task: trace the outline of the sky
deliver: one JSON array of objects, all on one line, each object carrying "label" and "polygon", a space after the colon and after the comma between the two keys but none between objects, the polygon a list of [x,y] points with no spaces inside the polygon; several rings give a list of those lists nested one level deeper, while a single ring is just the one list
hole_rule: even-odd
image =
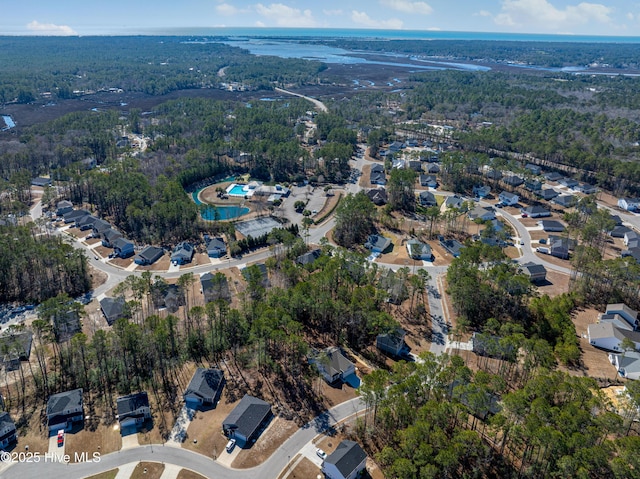
[{"label": "sky", "polygon": [[65,0],[57,2],[50,0],[1,0],[0,35],[106,35],[163,33],[163,30],[186,28],[246,27],[269,28],[281,27],[296,28],[343,28],[442,31],[490,32],[592,35],[640,36],[640,0],[455,0],[279,0],[273,1],[227,0]]}]

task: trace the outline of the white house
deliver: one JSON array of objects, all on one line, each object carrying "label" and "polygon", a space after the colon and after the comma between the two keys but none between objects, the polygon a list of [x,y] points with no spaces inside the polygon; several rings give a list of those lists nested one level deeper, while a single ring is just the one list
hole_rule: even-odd
[{"label": "white house", "polygon": [[322,464],[322,471],[328,479],[355,479],[366,466],[367,455],[355,441],[343,440],[337,447],[335,451],[325,458]]},{"label": "white house", "polygon": [[355,364],[345,357],[339,347],[329,347],[324,350],[322,354],[315,358],[315,363],[317,368],[327,382],[331,384],[342,381],[350,375],[355,373]]},{"label": "white house", "polygon": [[618,206],[623,209],[629,211],[634,211],[640,208],[640,199],[623,197],[623,198],[618,199]]},{"label": "white house", "polygon": [[502,204],[506,206],[512,206],[518,204],[519,199],[518,195],[510,192],[504,191],[499,194],[499,199]]},{"label": "white house", "polygon": [[427,244],[421,242],[416,239],[410,239],[406,244],[407,251],[409,256],[414,259],[421,260],[431,261],[433,255],[431,247]]},{"label": "white house", "polygon": [[632,329],[638,328],[638,312],[629,307],[623,303],[617,303],[615,304],[608,304],[606,308],[605,315],[602,316],[601,319],[606,315],[618,315],[624,319]]},{"label": "white house", "polygon": [[636,351],[628,351],[623,354],[609,354],[609,359],[621,376],[629,379],[636,380],[640,380],[640,352]]},{"label": "white house", "polygon": [[609,322],[601,322],[599,323],[588,325],[588,336],[590,344],[596,347],[607,350],[617,352],[622,352],[621,343],[626,338],[630,339],[635,345],[636,349],[640,349],[640,333],[620,328]]}]

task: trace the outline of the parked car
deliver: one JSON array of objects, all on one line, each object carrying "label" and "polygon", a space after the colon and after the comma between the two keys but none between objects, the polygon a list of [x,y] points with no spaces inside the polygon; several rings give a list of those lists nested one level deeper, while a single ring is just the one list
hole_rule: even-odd
[{"label": "parked car", "polygon": [[236,439],[233,439],[233,438],[229,440],[226,445],[226,451],[230,454],[233,450],[236,444]]},{"label": "parked car", "polygon": [[64,430],[58,430],[57,437],[57,443],[58,447],[62,447],[64,444]]},{"label": "parked car", "polygon": [[327,455],[326,452],[319,448],[316,448],[316,452],[317,456],[324,460],[325,459]]},{"label": "parked car", "polygon": [[540,244],[547,244],[547,240],[545,238],[541,238],[539,241]]}]

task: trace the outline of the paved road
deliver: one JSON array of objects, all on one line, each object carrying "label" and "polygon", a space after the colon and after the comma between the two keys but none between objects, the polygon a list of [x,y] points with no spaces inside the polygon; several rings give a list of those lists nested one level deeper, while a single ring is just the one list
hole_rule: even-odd
[{"label": "paved road", "polygon": [[100,462],[87,462],[68,465],[50,461],[45,462],[43,457],[38,463],[15,463],[0,471],[0,479],[40,479],[50,477],[69,479],[79,479],[102,472],[114,469],[125,464],[141,461],[151,461],[168,463],[193,470],[207,478],[216,479],[263,479],[276,478],[289,461],[318,434],[329,431],[337,423],[365,410],[365,406],[361,398],[355,398],[332,408],[305,425],[295,433],[262,464],[254,468],[239,470],[227,468],[207,457],[182,448],[159,445],[143,446],[123,450],[100,457]]},{"label": "paved road", "polygon": [[313,102],[316,107],[316,108],[322,112],[327,112],[328,108],[320,101],[311,97],[306,96],[298,93],[296,93],[279,88],[275,88],[276,91],[287,94],[295,96],[306,99],[307,100]]}]

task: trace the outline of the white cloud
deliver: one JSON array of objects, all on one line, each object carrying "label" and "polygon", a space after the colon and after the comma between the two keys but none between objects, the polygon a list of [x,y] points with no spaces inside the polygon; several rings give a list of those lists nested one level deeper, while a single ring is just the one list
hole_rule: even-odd
[{"label": "white cloud", "polygon": [[429,15],[433,12],[433,8],[425,2],[419,1],[415,2],[407,0],[380,0],[380,4],[388,7],[394,10],[399,11],[404,13]]},{"label": "white cloud", "polygon": [[229,16],[239,13],[239,9],[235,7],[232,5],[226,3],[222,3],[222,4],[216,6],[215,8],[218,13],[222,15]]},{"label": "white cloud", "polygon": [[489,11],[483,10],[482,10],[477,13],[474,14],[474,16],[487,17],[492,17],[492,15]]},{"label": "white cloud", "polygon": [[323,14],[327,16],[340,16],[344,14],[343,10],[339,9],[329,10],[324,9],[326,10],[323,10]]},{"label": "white cloud", "polygon": [[307,9],[303,10],[293,8],[281,3],[274,3],[267,6],[260,4],[256,4],[256,10],[258,14],[270,20],[275,21],[278,26],[285,27],[313,27],[317,25],[312,15],[311,10]]},{"label": "white cloud", "polygon": [[502,25],[513,26],[534,25],[543,27],[547,29],[554,29],[586,24],[590,22],[605,24],[610,24],[612,9],[602,4],[584,2],[574,5],[569,5],[562,9],[556,7],[547,0],[502,0],[502,12],[494,17],[495,23]]},{"label": "white cloud", "polygon": [[64,25],[57,25],[49,23],[41,23],[35,20],[27,24],[27,29],[39,35],[57,35],[61,36],[78,35],[71,27]]},{"label": "white cloud", "polygon": [[404,23],[398,19],[390,19],[382,21],[375,20],[370,17],[366,12],[360,12],[353,10],[351,16],[351,18],[354,23],[370,28],[402,29]]}]

